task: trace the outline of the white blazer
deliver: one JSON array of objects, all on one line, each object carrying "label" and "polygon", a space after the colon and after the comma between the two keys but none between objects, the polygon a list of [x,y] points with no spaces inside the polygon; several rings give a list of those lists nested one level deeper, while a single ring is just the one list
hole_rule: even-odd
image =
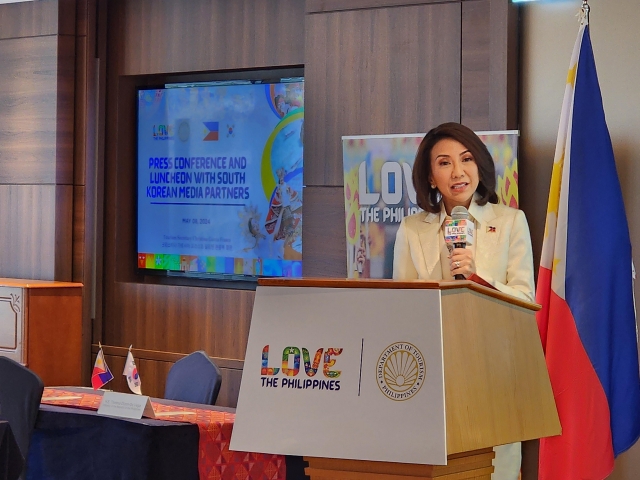
[{"label": "white blazer", "polygon": [[[534,277],[532,248],[528,225],[523,212],[500,204],[477,205],[474,198],[469,209],[470,216],[476,221],[475,256],[476,274],[500,291],[533,302],[534,298]],[[440,214],[428,213],[424,211],[404,218],[397,233],[394,250],[393,279],[411,279],[442,280],[442,272],[440,250],[442,232],[440,227],[445,218],[444,209]]]}]

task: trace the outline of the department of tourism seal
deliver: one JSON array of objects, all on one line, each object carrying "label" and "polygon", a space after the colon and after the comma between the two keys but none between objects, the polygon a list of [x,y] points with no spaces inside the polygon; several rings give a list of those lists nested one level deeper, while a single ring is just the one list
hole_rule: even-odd
[{"label": "department of tourism seal", "polygon": [[407,400],[415,395],[423,385],[426,372],[426,367],[424,358],[420,351],[412,344],[407,342],[397,342],[388,346],[380,356],[377,363],[376,372],[377,385],[385,396],[396,401],[402,401]]}]

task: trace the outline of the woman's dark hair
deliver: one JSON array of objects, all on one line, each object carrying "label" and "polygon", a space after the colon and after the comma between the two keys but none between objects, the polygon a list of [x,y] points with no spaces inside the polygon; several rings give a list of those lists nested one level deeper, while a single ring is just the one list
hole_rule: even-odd
[{"label": "woman's dark hair", "polygon": [[487,203],[498,203],[498,198],[495,191],[496,183],[494,162],[486,146],[472,130],[459,123],[449,122],[440,125],[430,130],[420,143],[415,159],[412,175],[413,184],[416,191],[417,205],[427,212],[437,213],[441,212],[441,194],[437,189],[431,187],[431,152],[436,143],[445,138],[456,140],[467,148],[472,155],[478,168],[479,176],[479,184],[476,190],[480,197],[476,203],[481,206]]}]

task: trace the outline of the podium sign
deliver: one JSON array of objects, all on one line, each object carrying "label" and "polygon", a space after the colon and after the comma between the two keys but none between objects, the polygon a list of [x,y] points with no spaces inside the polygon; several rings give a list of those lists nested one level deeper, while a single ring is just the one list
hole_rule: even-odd
[{"label": "podium sign", "polygon": [[436,289],[393,289],[257,286],[250,332],[230,449],[266,453],[437,465],[444,465],[447,461],[441,307],[441,291]]}]

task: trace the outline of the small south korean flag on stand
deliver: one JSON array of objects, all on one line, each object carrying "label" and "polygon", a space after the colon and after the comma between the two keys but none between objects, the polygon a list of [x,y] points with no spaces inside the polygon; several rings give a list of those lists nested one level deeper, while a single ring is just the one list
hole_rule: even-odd
[{"label": "small south korean flag on stand", "polygon": [[138,372],[131,350],[132,346],[130,346],[128,354],[126,360],[124,369],[123,374],[126,378],[128,385],[130,389],[134,394],[141,395],[141,381]]}]

